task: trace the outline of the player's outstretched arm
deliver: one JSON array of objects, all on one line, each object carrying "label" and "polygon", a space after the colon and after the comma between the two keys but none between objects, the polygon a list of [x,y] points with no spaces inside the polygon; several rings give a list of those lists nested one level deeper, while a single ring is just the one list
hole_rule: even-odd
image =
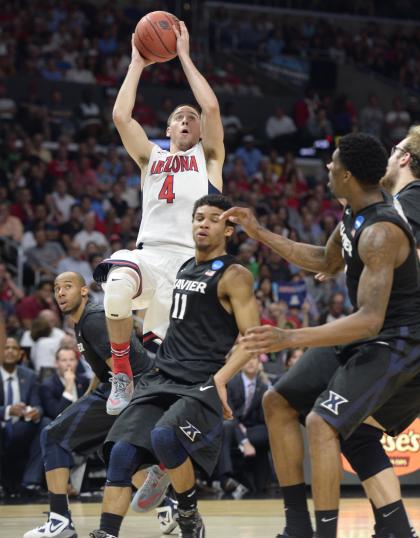
[{"label": "player's outstretched arm", "polygon": [[265,353],[289,348],[302,347],[318,347],[338,345],[375,337],[382,328],[390,296],[395,268],[401,255],[401,249],[407,249],[408,241],[403,231],[395,224],[380,222],[367,228],[360,237],[358,249],[359,255],[365,265],[359,281],[357,298],[358,310],[349,316],[318,327],[300,329],[296,330],[284,330],[273,327],[266,326],[249,329],[241,342],[250,353]]},{"label": "player's outstretched arm", "polygon": [[229,220],[242,226],[249,236],[265,244],[289,262],[302,268],[316,273],[321,272],[331,275],[335,274],[344,267],[344,261],[342,255],[342,248],[340,236],[340,225],[338,225],[329,238],[325,247],[321,247],[293,241],[272,232],[268,230],[258,223],[251,209],[243,207],[234,207],[224,212],[220,217],[221,220]]},{"label": "player's outstretched arm", "polygon": [[126,77],[118,93],[113,111],[113,121],[121,137],[125,149],[142,170],[146,167],[148,162],[153,145],[149,140],[144,130],[138,122],[132,118],[132,112],[135,104],[137,89],[141,74],[144,68],[152,63],[144,59],[139,53],[135,46],[132,36],[132,55],[131,60]]},{"label": "player's outstretched arm", "polygon": [[[193,63],[190,56],[189,49],[189,35],[185,23],[181,21],[179,30],[175,25],[174,30],[177,37],[177,52],[183,69],[195,98],[202,110],[201,121],[201,135],[203,147],[205,152],[209,170],[209,178],[216,188],[222,191],[222,168],[225,156],[225,152],[223,140],[224,134],[220,113],[218,99],[209,84]],[[215,171],[211,168],[215,165]]]}]

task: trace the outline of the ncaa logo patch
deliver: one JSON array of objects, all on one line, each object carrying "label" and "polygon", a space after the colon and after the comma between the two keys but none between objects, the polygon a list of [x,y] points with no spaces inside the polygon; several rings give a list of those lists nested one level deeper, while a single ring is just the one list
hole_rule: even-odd
[{"label": "ncaa logo patch", "polygon": [[84,343],[79,342],[77,345],[78,350],[80,353],[84,353],[85,351],[83,344]]},{"label": "ncaa logo patch", "polygon": [[193,425],[188,421],[186,421],[188,425],[184,426],[179,426],[180,429],[186,436],[191,442],[195,442],[196,438],[197,435],[201,434],[200,430]]},{"label": "ncaa logo patch", "polygon": [[327,409],[336,415],[340,414],[339,413],[338,409],[339,405],[348,402],[348,400],[333,391],[329,390],[329,398],[320,404],[323,407]]},{"label": "ncaa logo patch", "polygon": [[223,267],[224,266],[224,262],[220,260],[215,260],[212,264],[210,269],[217,270]]}]

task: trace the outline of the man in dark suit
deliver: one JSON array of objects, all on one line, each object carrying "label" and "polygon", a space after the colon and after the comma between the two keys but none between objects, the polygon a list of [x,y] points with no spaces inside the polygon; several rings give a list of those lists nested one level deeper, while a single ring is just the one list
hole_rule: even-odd
[{"label": "man in dark suit", "polygon": [[66,408],[81,397],[86,391],[89,385],[89,380],[86,376],[78,374],[76,372],[78,362],[76,349],[68,345],[59,347],[56,353],[56,373],[46,379],[41,386],[41,400],[45,415],[50,419],[54,419]]},{"label": "man in dark suit", "polygon": [[245,459],[252,458],[252,465],[254,477],[252,487],[259,492],[264,487],[267,480],[269,471],[268,460],[268,451],[269,445],[267,428],[265,424],[262,406],[262,398],[268,386],[261,374],[261,365],[258,358],[252,358],[244,367],[241,372],[232,379],[227,386],[229,404],[235,418],[229,421],[224,421],[223,429],[224,433],[222,448],[218,468],[222,489],[227,493],[231,493],[234,498],[241,498],[247,489],[234,479],[235,472],[232,460],[232,454],[235,450],[239,455],[240,451]]},{"label": "man in dark suit", "polygon": [[18,365],[21,355],[21,348],[15,338],[7,338],[4,347],[0,349],[0,419],[1,423],[0,434],[0,444],[2,467],[2,480],[5,491],[16,492],[20,482],[23,493],[28,493],[39,490],[43,477],[43,468],[39,438],[41,430],[46,424],[40,402],[39,389],[35,373],[26,367]]}]

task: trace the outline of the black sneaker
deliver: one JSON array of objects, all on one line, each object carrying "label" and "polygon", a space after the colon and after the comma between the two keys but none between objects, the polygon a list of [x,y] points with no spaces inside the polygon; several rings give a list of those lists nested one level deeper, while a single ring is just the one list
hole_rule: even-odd
[{"label": "black sneaker", "polygon": [[205,529],[204,524],[200,515],[197,510],[185,511],[179,510],[178,522],[181,532],[179,536],[183,538],[205,538]]},{"label": "black sneaker", "polygon": [[95,530],[89,534],[89,537],[92,538],[117,538],[113,535],[111,535],[102,530]]}]

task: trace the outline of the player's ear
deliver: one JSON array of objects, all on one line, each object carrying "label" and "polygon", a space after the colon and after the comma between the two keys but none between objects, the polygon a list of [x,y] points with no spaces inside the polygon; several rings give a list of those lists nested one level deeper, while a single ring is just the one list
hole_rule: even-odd
[{"label": "player's ear", "polygon": [[169,139],[170,135],[170,125],[168,125],[166,129],[166,137],[168,137]]},{"label": "player's ear", "polygon": [[90,289],[86,286],[82,286],[81,289],[81,293],[82,297],[84,297],[88,296],[89,290]]},{"label": "player's ear", "polygon": [[224,234],[226,238],[230,238],[233,235],[234,231],[234,227],[232,226],[227,225],[225,228]]}]

